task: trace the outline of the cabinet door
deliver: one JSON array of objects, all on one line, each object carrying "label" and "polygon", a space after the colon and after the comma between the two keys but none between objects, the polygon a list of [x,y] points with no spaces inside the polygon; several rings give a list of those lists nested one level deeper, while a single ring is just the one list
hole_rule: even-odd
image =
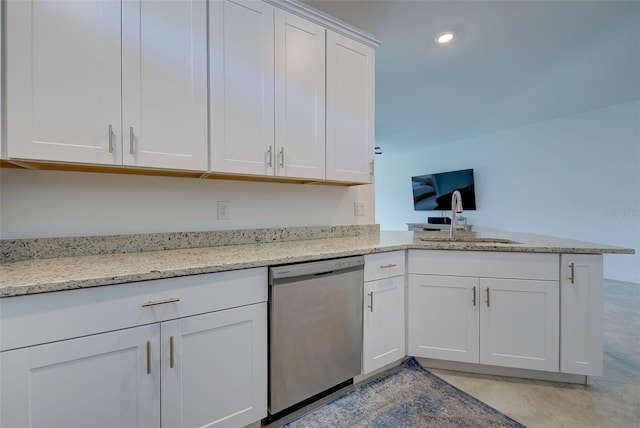
[{"label": "cabinet door", "polygon": [[603,308],[603,272],[602,255],[573,255],[561,255],[560,299],[561,305],[561,349],[560,372],[568,373],[601,376],[603,368],[602,312]]},{"label": "cabinet door", "polygon": [[274,157],[277,176],[319,179],[325,179],[325,30],[318,25],[283,10],[275,9],[275,109],[276,113],[275,130],[276,147]]},{"label": "cabinet door", "polygon": [[256,304],[162,323],[162,426],[177,427],[208,426],[245,426],[262,419],[267,413],[267,303]]},{"label": "cabinet door", "polygon": [[430,358],[473,363],[477,363],[479,354],[479,333],[478,314],[480,302],[478,292],[479,283],[478,278],[420,275],[409,275],[408,318],[408,355]]},{"label": "cabinet door", "polygon": [[158,324],[149,325],[4,352],[0,354],[0,390],[1,400],[0,425],[8,427],[39,426],[72,427],[149,427],[160,425],[160,371],[158,355],[160,347],[160,329]]},{"label": "cabinet door", "polygon": [[7,156],[13,158],[104,164],[120,164],[122,160],[121,143],[121,25],[120,21],[121,7],[119,1],[44,1],[26,0],[6,2],[6,69]]},{"label": "cabinet door", "polygon": [[187,170],[208,170],[207,112],[207,0],[167,0],[163,1],[123,1],[123,88],[123,161],[125,165]]},{"label": "cabinet door", "polygon": [[262,175],[274,175],[274,6],[260,1],[225,1],[210,2],[210,61],[211,109],[209,118],[211,133],[211,170],[217,172]]},{"label": "cabinet door", "polygon": [[363,327],[363,374],[369,373],[388,364],[405,357],[405,276],[398,276],[365,283]]},{"label": "cabinet door", "polygon": [[[4,137],[4,100],[3,96],[4,76],[4,31],[0,30],[0,158],[3,159],[6,157],[6,153]],[[0,6],[0,25],[4,28],[3,13],[4,7]]]},{"label": "cabinet door", "polygon": [[482,279],[480,281],[482,310],[480,312],[480,363],[500,366],[549,371],[559,371],[559,287],[557,281],[498,279]]},{"label": "cabinet door", "polygon": [[374,121],[375,117],[374,109],[375,75],[375,52],[373,48],[331,31],[327,31],[327,97],[326,176],[327,180],[367,183],[372,182],[375,135]]}]

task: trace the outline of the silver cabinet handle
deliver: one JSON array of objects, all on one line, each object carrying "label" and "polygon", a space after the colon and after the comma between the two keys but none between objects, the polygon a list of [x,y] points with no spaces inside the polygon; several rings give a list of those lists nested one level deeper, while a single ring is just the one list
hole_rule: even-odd
[{"label": "silver cabinet handle", "polygon": [[397,264],[391,263],[390,264],[384,265],[380,265],[380,268],[383,269],[392,268],[397,266]]},{"label": "silver cabinet handle", "polygon": [[268,151],[268,167],[272,167],[273,165],[273,155],[272,146],[269,146]]},{"label": "silver cabinet handle", "polygon": [[373,312],[373,291],[372,291],[369,293],[368,294],[370,298],[370,305],[368,305],[368,308],[370,308],[370,312]]},{"label": "silver cabinet handle", "polygon": [[141,307],[146,307],[171,303],[179,302],[181,300],[178,298],[168,298],[170,299],[155,301],[150,301],[142,304]]},{"label": "silver cabinet handle", "polygon": [[570,270],[570,274],[569,279],[572,285],[573,284],[575,283],[575,263],[571,263],[569,266]]},{"label": "silver cabinet handle", "polygon": [[283,168],[284,168],[285,162],[285,157],[284,150],[285,150],[283,146],[280,151],[280,167]]},{"label": "silver cabinet handle", "polygon": [[475,307],[477,305],[476,292],[476,286],[474,286],[473,289],[473,297],[472,302],[473,300],[473,306]]},{"label": "silver cabinet handle", "polygon": [[108,127],[108,147],[109,153],[113,153],[113,128],[112,124],[109,124]]},{"label": "silver cabinet handle", "polygon": [[486,289],[486,303],[487,307],[490,307],[490,291],[488,286]]},{"label": "silver cabinet handle", "polygon": [[130,143],[130,154],[132,154],[133,155],[135,153],[134,148],[134,132],[133,127],[130,127],[129,133]]},{"label": "silver cabinet handle", "polygon": [[170,343],[170,368],[174,368],[174,337],[172,336],[170,336],[169,345]]},{"label": "silver cabinet handle", "polygon": [[152,342],[148,341],[146,343],[146,358],[147,374],[151,374],[151,343]]}]

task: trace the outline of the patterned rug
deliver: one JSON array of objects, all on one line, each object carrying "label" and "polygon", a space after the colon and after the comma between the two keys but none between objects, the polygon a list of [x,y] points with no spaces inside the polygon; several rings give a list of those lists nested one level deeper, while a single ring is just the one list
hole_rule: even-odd
[{"label": "patterned rug", "polygon": [[436,427],[440,428],[455,427],[510,427],[525,428],[523,425],[446,382],[423,368],[412,358],[405,363],[401,369],[357,387],[344,395],[284,425],[285,428],[368,427],[384,428],[409,427]]}]

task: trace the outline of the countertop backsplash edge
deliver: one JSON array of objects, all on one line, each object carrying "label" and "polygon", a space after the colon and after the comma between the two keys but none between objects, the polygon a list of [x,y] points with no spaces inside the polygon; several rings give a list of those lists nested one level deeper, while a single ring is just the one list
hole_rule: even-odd
[{"label": "countertop backsplash edge", "polygon": [[85,256],[107,254],[120,254],[155,251],[263,243],[363,236],[380,234],[380,224],[363,224],[357,225],[286,227],[205,231],[156,233],[43,238],[15,239],[0,239],[0,263],[36,259]]}]

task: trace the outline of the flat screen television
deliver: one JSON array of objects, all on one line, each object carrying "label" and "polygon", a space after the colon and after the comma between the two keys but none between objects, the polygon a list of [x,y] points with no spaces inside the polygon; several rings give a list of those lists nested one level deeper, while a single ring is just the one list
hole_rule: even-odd
[{"label": "flat screen television", "polygon": [[461,191],[463,210],[476,210],[476,205],[474,185],[475,185],[473,169],[462,170],[415,176],[411,178],[413,191],[414,209],[420,211],[432,211],[451,210],[451,203],[452,193],[456,190]]}]

